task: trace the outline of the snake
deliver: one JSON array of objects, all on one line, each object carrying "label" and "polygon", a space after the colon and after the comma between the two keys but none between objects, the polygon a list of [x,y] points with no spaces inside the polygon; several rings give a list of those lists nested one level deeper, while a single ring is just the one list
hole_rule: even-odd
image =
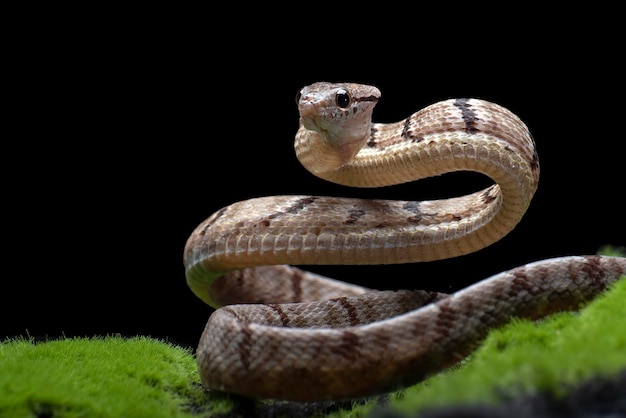
[{"label": "snake", "polygon": [[474,171],[494,181],[483,189],[460,196],[422,201],[369,199],[306,195],[262,196],[236,202],[216,211],[196,227],[185,244],[184,259],[186,282],[195,295],[214,308],[199,340],[196,356],[201,382],[207,389],[255,398],[279,399],[300,402],[353,399],[388,393],[414,384],[455,365],[472,353],[492,330],[516,318],[538,319],[554,312],[579,309],[626,274],[626,258],[595,255],[570,255],[536,261],[504,271],[450,294],[424,290],[376,290],[324,276],[302,266],[325,265],[362,265],[416,263],[462,256],[491,245],[509,233],[523,217],[538,186],[539,162],[534,139],[524,121],[500,104],[476,98],[447,99],[431,104],[397,123],[373,123],[372,112],[382,94],[377,87],[354,83],[318,82],[304,87],[295,95],[300,117],[293,147],[298,160],[313,175],[336,184],[364,188],[391,186],[458,171]]}]

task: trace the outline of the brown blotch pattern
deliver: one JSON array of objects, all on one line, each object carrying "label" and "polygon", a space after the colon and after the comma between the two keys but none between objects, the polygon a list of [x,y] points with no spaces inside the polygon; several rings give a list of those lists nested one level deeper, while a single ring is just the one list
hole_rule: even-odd
[{"label": "brown blotch pattern", "polygon": [[407,118],[404,123],[403,129],[400,136],[404,138],[412,140],[413,143],[420,142],[423,138],[411,131],[411,123],[413,120],[413,118]]},{"label": "brown blotch pattern", "polygon": [[377,133],[377,129],[372,125],[371,130],[370,137],[368,140],[366,144],[369,147],[375,147],[376,145],[376,143],[375,138]]},{"label": "brown blotch pattern", "polygon": [[198,235],[203,237],[206,233],[206,232],[217,220],[223,216],[226,211],[227,211],[228,207],[224,207],[215,213],[205,224],[203,228],[199,231]]},{"label": "brown blotch pattern", "polygon": [[242,322],[241,325],[240,333],[242,337],[238,345],[238,352],[241,363],[244,369],[248,369],[250,364],[251,351],[252,343],[252,333],[250,329],[250,323],[246,322]]},{"label": "brown blotch pattern", "polygon": [[509,292],[511,296],[518,294],[522,291],[525,291],[532,295],[536,294],[535,288],[531,285],[529,280],[527,276],[525,268],[521,267],[513,270],[511,272],[514,277],[511,283],[511,288],[512,292]]},{"label": "brown blotch pattern", "polygon": [[461,116],[464,122],[466,132],[470,134],[474,134],[480,131],[476,125],[479,120],[471,106],[468,99],[462,98],[454,100],[454,104],[461,112]]},{"label": "brown blotch pattern", "polygon": [[435,323],[436,329],[441,330],[440,332],[436,333],[435,340],[435,344],[441,344],[444,340],[448,338],[449,334],[447,330],[451,330],[451,325],[455,320],[458,316],[458,312],[445,301],[439,304],[439,312],[436,319]]},{"label": "brown blotch pattern", "polygon": [[360,324],[356,311],[356,307],[349,302],[347,297],[342,297],[337,299],[337,301],[346,311],[347,312],[349,321],[351,326],[355,326]]},{"label": "brown blotch pattern", "polygon": [[291,278],[291,285],[293,296],[293,302],[300,302],[302,299],[302,295],[303,291],[302,287],[303,275],[301,271],[297,270],[293,270],[293,274]]},{"label": "brown blotch pattern", "polygon": [[594,284],[595,285],[603,288],[603,277],[607,275],[600,263],[600,256],[590,255],[592,256],[584,256],[587,263],[582,266],[581,269],[589,278],[593,280]]},{"label": "brown blotch pattern", "polygon": [[345,330],[341,332],[339,344],[331,351],[337,355],[352,361],[356,360],[359,357],[358,350],[357,350],[360,344],[358,336],[354,333],[348,330]]},{"label": "brown blotch pattern", "polygon": [[403,209],[414,214],[414,216],[411,216],[407,217],[407,221],[411,222],[412,223],[419,223],[422,221],[424,214],[421,212],[419,202],[410,201],[412,202],[407,202],[403,205]]},{"label": "brown blotch pattern", "polygon": [[268,304],[267,306],[277,313],[281,321],[282,325],[286,327],[289,326],[290,320],[288,316],[283,310],[279,304]]},{"label": "brown blotch pattern", "polygon": [[533,155],[533,157],[531,163],[531,168],[534,172],[535,171],[539,168],[539,162],[538,153],[536,149],[535,148]]},{"label": "brown blotch pattern", "polygon": [[493,193],[495,189],[495,186],[491,186],[486,190],[485,191],[481,196],[482,201],[486,204],[488,204],[495,200],[496,198]]},{"label": "brown blotch pattern", "polygon": [[353,209],[348,212],[348,219],[344,220],[344,224],[351,225],[355,224],[360,218],[366,214],[367,213],[363,210],[359,209]]},{"label": "brown blotch pattern", "polygon": [[314,202],[317,198],[315,197],[306,197],[298,200],[291,206],[289,207],[284,211],[285,213],[294,214],[300,211],[308,205]]},{"label": "brown blotch pattern", "polygon": [[307,206],[315,201],[318,197],[307,197],[296,200],[297,201],[283,211],[280,211],[269,215],[265,218],[256,223],[254,226],[268,227],[273,219],[276,219],[286,214],[296,214]]}]

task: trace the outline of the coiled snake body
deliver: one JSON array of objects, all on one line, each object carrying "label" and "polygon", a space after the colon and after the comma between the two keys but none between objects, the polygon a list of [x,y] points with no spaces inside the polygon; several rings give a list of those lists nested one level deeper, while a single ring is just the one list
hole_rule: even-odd
[{"label": "coiled snake body", "polygon": [[395,124],[371,123],[371,113],[380,96],[378,88],[355,84],[317,83],[303,88],[297,96],[301,124],[295,139],[296,156],[315,175],[332,182],[359,187],[386,186],[460,170],[484,173],[496,184],[465,196],[433,201],[391,201],[312,196],[271,196],[238,202],[219,210],[198,226],[188,239],[184,260],[188,285],[198,297],[217,309],[209,319],[196,352],[202,382],[206,387],[243,395],[304,401],[351,398],[390,391],[416,382],[461,360],[486,336],[488,330],[517,317],[537,318],[558,310],[573,309],[588,301],[626,272],[626,258],[595,256],[574,256],[538,261],[494,276],[451,295],[422,291],[376,291],[326,278],[290,265],[327,264],[392,264],[444,259],[476,251],[497,241],[514,228],[526,210],[537,187],[540,169],[533,140],[523,121],[500,105],[477,99],[454,99],[438,102]]}]

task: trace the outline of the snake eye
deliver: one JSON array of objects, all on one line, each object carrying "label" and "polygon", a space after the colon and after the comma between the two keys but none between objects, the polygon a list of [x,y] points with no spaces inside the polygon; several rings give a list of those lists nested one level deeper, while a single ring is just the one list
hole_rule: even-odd
[{"label": "snake eye", "polygon": [[300,100],[302,96],[302,91],[300,91],[302,90],[298,91],[295,97],[296,104],[299,104]]},{"label": "snake eye", "polygon": [[339,89],[336,93],[335,98],[336,105],[341,108],[344,109],[348,108],[352,102],[351,97],[347,91],[343,89]]}]

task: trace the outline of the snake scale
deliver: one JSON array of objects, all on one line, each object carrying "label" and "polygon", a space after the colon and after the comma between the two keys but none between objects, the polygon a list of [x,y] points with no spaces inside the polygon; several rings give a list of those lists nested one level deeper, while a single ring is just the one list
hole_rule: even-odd
[{"label": "snake scale", "polygon": [[474,171],[490,177],[494,183],[483,190],[463,196],[431,201],[394,201],[298,195],[261,197],[235,203],[217,211],[196,228],[187,241],[184,257],[187,284],[198,297],[216,309],[209,318],[196,352],[201,381],[208,388],[248,396],[304,401],[353,398],[391,391],[417,382],[462,360],[491,330],[515,317],[539,318],[555,311],[577,309],[626,273],[626,259],[606,256],[571,256],[538,261],[490,277],[450,295],[426,291],[377,291],[328,278],[293,266],[323,264],[395,264],[444,259],[474,252],[499,240],[516,226],[528,207],[538,185],[539,167],[535,144],[525,124],[505,107],[479,99],[451,99],[435,103],[396,123],[373,123],[370,116],[381,95],[376,87],[357,84],[319,82],[303,88],[296,97],[301,121],[295,139],[295,154],[306,169],[322,179],[349,186],[378,187],[397,184],[456,171]]}]

